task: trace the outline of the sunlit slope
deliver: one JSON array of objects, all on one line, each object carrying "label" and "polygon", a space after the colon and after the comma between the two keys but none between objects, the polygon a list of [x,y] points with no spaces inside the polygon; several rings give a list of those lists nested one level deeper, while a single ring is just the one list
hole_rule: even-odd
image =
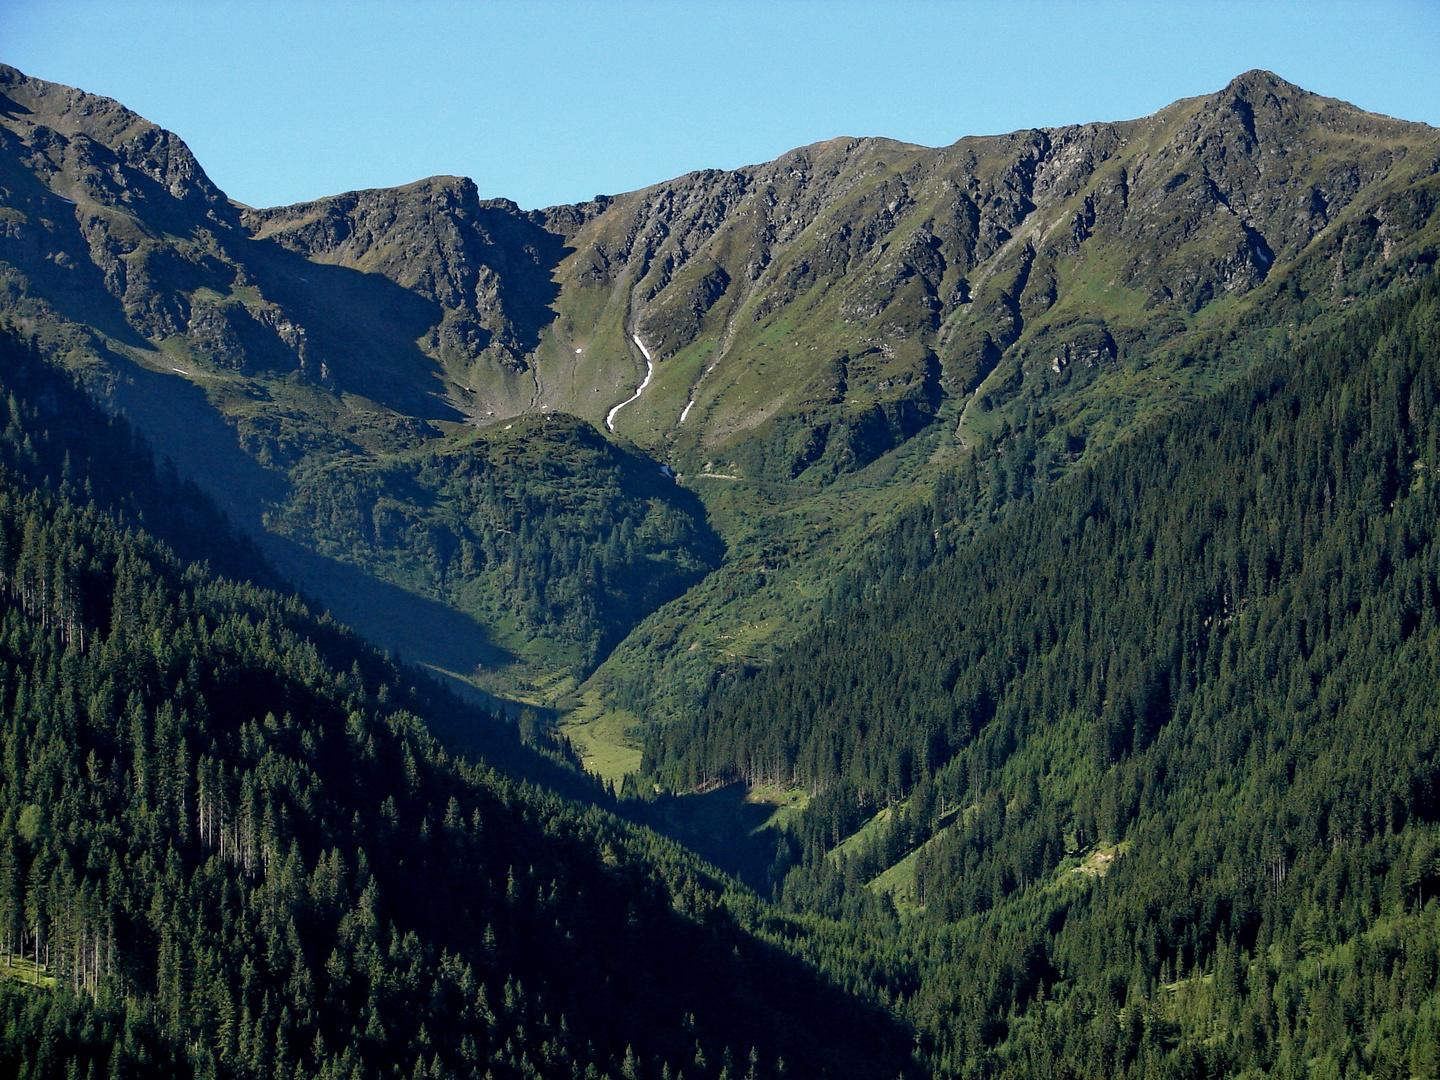
[{"label": "sunlit slope", "polygon": [[[879,142],[825,144],[782,159],[714,242],[720,251],[768,205],[799,205],[801,184],[834,186],[808,229],[773,245],[719,297],[710,296],[711,329],[661,363],[648,415],[690,413],[668,435],[676,464],[703,494],[732,546],[728,564],[684,599],[658,612],[602,667],[596,686],[633,709],[672,717],[721,672],[768,661],[775,646],[803,633],[839,571],[883,563],[897,515],[929,499],[936,478],[946,476],[952,509],[974,521],[1049,484],[1078,460],[1091,460],[1137,426],[1242,374],[1285,341],[1342,312],[1354,300],[1412,278],[1434,261],[1437,146],[1434,129],[1379,118],[1255,72],[1218,94],[1181,102],[1146,120],[961,142],[940,152]],[[907,414],[926,437],[904,442],[861,383],[824,364],[825,406],[802,394],[828,341],[865,339],[873,343],[872,361],[924,345],[940,392]],[[729,422],[704,427],[732,403],[764,398],[773,411],[743,433]],[[658,241],[653,278],[684,250],[689,233],[678,227]],[[803,263],[816,280],[786,304],[785,268]],[[887,394],[920,393],[892,370],[873,384]],[[667,399],[666,378],[693,378],[714,365],[698,386]],[[645,409],[634,408],[621,425],[641,439]],[[861,252],[826,263],[840,236]],[[769,468],[783,448],[800,448],[779,471]],[[611,219],[601,215],[583,233],[598,236]],[[665,356],[667,337],[652,331],[652,349]],[[647,310],[670,311],[664,289]],[[668,187],[626,198],[660,200]],[[837,427],[824,418],[844,414],[855,422]],[[884,238],[859,248],[855,235]],[[686,288],[678,271],[669,290]]]},{"label": "sunlit slope", "polygon": [[877,594],[862,587],[831,605],[815,631],[750,680],[720,691],[697,719],[655,732],[646,757],[654,778],[680,792],[737,781],[805,792],[767,873],[786,903],[884,927],[898,905],[917,951],[927,957],[909,1006],[936,1025],[940,1062],[974,1076],[1092,1075],[1177,1076],[1424,1074],[1435,1059],[1437,881],[1440,611],[1436,470],[1440,465],[1440,277],[1373,303],[1207,400],[1162,419],[994,527]]},{"label": "sunlit slope", "polygon": [[[703,172],[617,198],[566,235],[570,253],[558,268],[557,320],[535,359],[547,386],[569,386],[562,372],[595,349],[628,357],[631,373],[644,370],[627,337],[636,332],[662,363],[646,399],[622,413],[619,430],[695,473],[711,467],[762,479],[827,478],[873,459],[933,420],[945,400],[971,402],[960,435],[987,428],[981,417],[1016,400],[1067,400],[1122,362],[1187,332],[1230,320],[1264,282],[1301,270],[1304,289],[1343,297],[1368,270],[1398,267],[1433,242],[1434,164],[1440,149],[1434,129],[1379,117],[1300,90],[1267,73],[1251,72],[1218,94],[1182,101],[1146,119],[971,139],[937,150],[874,139],[836,139],[737,172]],[[599,417],[602,407],[558,391],[548,404]]]}]

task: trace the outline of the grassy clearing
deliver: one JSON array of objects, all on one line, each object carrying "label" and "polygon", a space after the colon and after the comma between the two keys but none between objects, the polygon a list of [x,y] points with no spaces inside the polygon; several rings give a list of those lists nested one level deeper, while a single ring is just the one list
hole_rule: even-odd
[{"label": "grassy clearing", "polygon": [[639,717],[622,709],[602,704],[598,693],[589,692],[584,697],[582,704],[561,719],[558,730],[579,749],[585,769],[611,783],[618,783],[625,775],[638,771],[642,752],[641,744],[628,734],[642,723]]},{"label": "grassy clearing", "polygon": [[53,989],[56,983],[55,976],[46,973],[44,965],[39,968],[38,977],[35,963],[31,960],[18,956],[12,956],[8,962],[0,955],[0,979],[6,979],[46,989]]},{"label": "grassy clearing", "polygon": [[1098,848],[1088,853],[1070,872],[1100,879],[1105,876],[1114,862],[1128,851],[1131,842],[1125,841],[1110,847]]},{"label": "grassy clearing", "polygon": [[922,911],[924,906],[917,902],[917,888],[916,873],[918,861],[922,854],[941,841],[958,820],[967,820],[976,807],[971,806],[963,810],[953,809],[942,815],[940,819],[944,824],[926,841],[867,883],[867,888],[874,892],[884,892],[889,894],[897,910],[903,914]]},{"label": "grassy clearing", "polygon": [[[748,480],[686,481],[703,501],[712,527],[722,536],[729,551],[725,563],[679,598],[650,615],[601,665],[584,689],[643,703],[646,720],[661,722],[676,719],[692,706],[714,667],[764,663],[809,626],[818,601],[832,590],[838,570],[853,564],[868,543],[911,504],[928,496],[934,475],[928,460],[951,437],[943,425],[936,425],[858,472],[843,475],[826,488]],[[720,458],[714,471],[726,471]]]},{"label": "grassy clearing", "polygon": [[827,857],[837,862],[842,856],[858,853],[874,841],[899,807],[887,807],[882,809],[867,821],[858,829],[830,851]]},{"label": "grassy clearing", "polygon": [[902,913],[918,912],[924,908],[916,901],[916,867],[921,852],[937,839],[939,835],[910,853],[866,884],[867,888],[876,893],[888,893],[897,910]]},{"label": "grassy clearing", "polygon": [[[866,887],[874,893],[888,893],[897,911],[904,915],[924,911],[924,905],[918,903],[916,873],[918,861],[923,853],[942,840],[952,826],[946,826],[924,843],[867,883]],[[1105,876],[1111,866],[1129,850],[1130,842],[1124,841],[1117,845],[1094,849],[1077,858],[1064,859],[1043,890],[1049,892],[1086,885]]]},{"label": "grassy clearing", "polygon": [[806,807],[810,799],[808,792],[796,789],[786,789],[769,785],[757,785],[747,791],[744,801],[748,804],[771,807],[772,811],[769,817],[751,833],[769,829],[786,829],[791,819],[800,814]]}]

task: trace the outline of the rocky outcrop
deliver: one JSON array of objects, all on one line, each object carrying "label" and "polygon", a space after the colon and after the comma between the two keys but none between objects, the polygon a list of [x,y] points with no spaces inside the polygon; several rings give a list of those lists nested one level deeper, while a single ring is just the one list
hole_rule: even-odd
[{"label": "rocky outcrop", "polygon": [[207,176],[182,140],[112,100],[26,76],[7,65],[0,65],[0,116],[9,135],[17,140],[7,148],[40,180],[75,202],[82,197],[101,206],[125,210],[135,217],[159,223],[186,221],[197,216],[218,224],[234,223],[234,208]]},{"label": "rocky outcrop", "polygon": [[448,366],[464,366],[484,360],[515,371],[525,368],[527,356],[536,348],[542,328],[555,316],[550,306],[558,294],[552,276],[563,242],[536,215],[524,213],[508,200],[481,200],[472,181],[466,178],[435,177],[399,188],[354,192],[305,204],[268,210],[246,210],[242,221],[256,239],[271,241],[307,259],[381,275],[435,305],[441,318],[429,333],[431,346]]},{"label": "rocky outcrop", "polygon": [[117,343],[145,347],[177,337],[226,368],[241,369],[261,364],[293,369],[303,357],[299,331],[285,332],[289,321],[261,296],[237,299],[236,290],[248,284],[248,274],[233,250],[242,238],[238,211],[212,183],[183,141],[111,100],[31,78],[0,65],[0,167],[5,183],[0,209],[0,273],[8,283],[9,307],[43,334],[55,317],[95,327]]},{"label": "rocky outcrop", "polygon": [[[938,151],[880,140],[840,139],[795,151],[771,163],[729,172],[703,171],[615,199],[569,238],[576,251],[560,268],[560,306],[609,304],[612,324],[635,326],[661,360],[705,351],[704,375],[686,390],[702,405],[700,425],[670,432],[678,451],[691,444],[706,454],[783,416],[813,416],[823,397],[824,372],[847,355],[880,343],[920,343],[940,357],[945,392],[964,394],[976,389],[1006,351],[1076,324],[1107,336],[1113,360],[1133,341],[1153,346],[1219,298],[1245,295],[1318,254],[1317,239],[1365,202],[1375,202],[1374,233],[1385,216],[1391,236],[1361,260],[1423,250],[1436,199],[1434,182],[1409,170],[1439,153],[1435,129],[1367,114],[1257,71],[1239,77],[1220,93],[1180,102],[1144,119],[966,139]],[[926,377],[927,348],[901,348],[898,362],[869,385],[852,382],[847,400],[856,409],[895,403],[885,392]],[[1406,192],[1405,209],[1395,208],[1392,189]]]}]

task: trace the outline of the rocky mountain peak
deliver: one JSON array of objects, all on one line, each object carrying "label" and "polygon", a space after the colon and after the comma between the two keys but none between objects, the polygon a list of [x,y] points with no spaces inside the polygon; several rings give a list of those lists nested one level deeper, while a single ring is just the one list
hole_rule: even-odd
[{"label": "rocky mountain peak", "polygon": [[1313,97],[1317,96],[1265,69],[1252,69],[1237,76],[1220,93],[1224,95],[1252,99],[1270,94],[1283,97],[1292,97],[1296,96]]},{"label": "rocky mountain peak", "polygon": [[30,149],[31,167],[72,188],[66,194],[107,205],[169,199],[183,203],[217,220],[234,220],[227,196],[214,185],[182,139],[107,97],[26,76],[13,67],[0,64],[0,124]]},{"label": "rocky mountain peak", "polygon": [[305,258],[382,276],[438,307],[429,342],[445,363],[465,368],[484,358],[511,372],[525,369],[525,355],[536,346],[540,327],[551,316],[546,307],[555,295],[548,280],[561,240],[541,226],[542,215],[525,214],[510,199],[482,200],[472,179],[442,174],[395,188],[355,191],[291,206],[245,211],[241,220],[255,239],[269,241]]},{"label": "rocky mountain peak", "polygon": [[[1311,92],[1269,71],[1255,68],[1238,76],[1217,93],[1190,100],[1202,103],[1201,113],[1212,115],[1234,114],[1243,118],[1253,137],[1265,138],[1267,127],[1272,138],[1285,129],[1301,128],[1293,133],[1303,140],[1314,141],[1318,129],[1343,136],[1356,137],[1384,136],[1406,138],[1430,130],[1426,124],[1395,119],[1381,114],[1368,112],[1350,103]],[[1170,108],[1185,106],[1183,100]]]}]

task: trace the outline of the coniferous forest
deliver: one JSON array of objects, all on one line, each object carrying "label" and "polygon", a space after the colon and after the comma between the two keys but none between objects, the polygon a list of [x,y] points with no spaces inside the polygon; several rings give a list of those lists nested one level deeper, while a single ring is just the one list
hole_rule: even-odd
[{"label": "coniferous forest", "polygon": [[257,211],[227,198],[180,140],[112,101],[0,67],[0,1077],[21,1080],[922,1080],[1440,1079],[1440,136],[1255,72],[1134,121],[1031,130],[934,147],[840,138],[736,170],[705,170],[628,194],[530,212],[452,176]]},{"label": "coniferous forest", "polygon": [[[948,554],[915,557],[909,582],[878,601],[863,587],[827,606],[817,635],[750,680],[721,688],[695,726],[661,728],[646,768],[672,789],[738,778],[807,788],[811,801],[779,841],[768,881],[777,909],[612,814],[603,791],[576,803],[447,753],[423,721],[470,707],[371,650],[298,599],[263,587],[264,564],[191,489],[153,466],[131,432],[14,342],[7,347],[4,449],[5,845],[0,860],[8,1059],[20,1075],[463,1075],[483,1062],[495,1074],[850,1075],[888,1041],[893,1066],[960,1075],[1157,1075],[1302,1074],[1430,1076],[1440,1063],[1440,815],[1436,769],[1437,499],[1440,291],[1432,280],[1362,311],[1204,404],[1167,419]],[[179,558],[202,529],[233,572]]]},{"label": "coniferous forest", "polygon": [[[815,796],[779,849],[770,881],[785,906],[870,920],[903,906],[923,945],[912,1015],[936,1026],[942,1062],[968,1075],[1093,1075],[1098,1061],[1113,1074],[1206,1076],[1245,1073],[1431,1076],[1437,1067],[1440,834],[1436,663],[1440,653],[1440,508],[1433,476],[1440,450],[1440,290],[1432,278],[1267,365],[1214,400],[1165,420],[951,554],[939,556],[882,598],[837,599],[812,637],[755,677],[721,691],[700,719],[660,730],[648,752],[648,767],[675,788],[735,779],[808,788]],[[863,886],[897,863],[905,869],[898,890]],[[837,850],[837,845],[880,810],[875,827]]]},{"label": "coniferous forest", "polygon": [[[0,687],[4,702],[3,847],[0,851],[1,1060],[8,1075],[264,1077],[650,1075],[849,1075],[862,1058],[905,1069],[910,1039],[875,1000],[843,993],[767,939],[794,931],[762,927],[756,907],[672,844],[637,831],[595,805],[563,798],[446,752],[424,724],[495,728],[498,723],[390,662],[304,602],[176,554],[201,528],[218,532],[217,550],[262,579],[266,570],[196,493],[156,472],[126,426],[105,416],[75,386],[11,341],[4,356],[4,426],[0,441],[0,570],[6,602]],[[516,758],[509,727],[490,733],[492,756]]]}]

